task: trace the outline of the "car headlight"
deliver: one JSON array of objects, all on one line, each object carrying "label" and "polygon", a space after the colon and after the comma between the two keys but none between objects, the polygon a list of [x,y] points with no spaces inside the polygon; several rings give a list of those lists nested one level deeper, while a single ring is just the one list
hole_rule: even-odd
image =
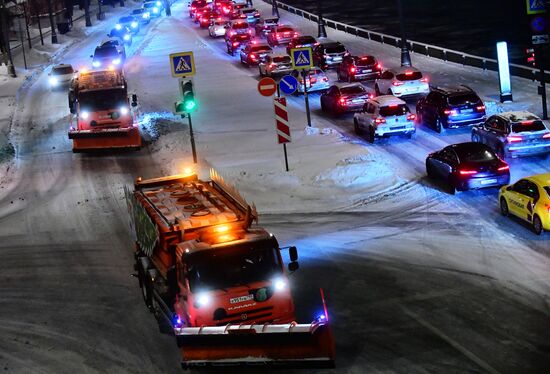
[{"label": "car headlight", "polygon": [[132,28],[136,28],[138,27],[138,23],[134,21],[132,23],[131,21],[131,26]]},{"label": "car headlight", "polygon": [[58,79],[55,77],[50,77],[49,80],[50,85],[55,86],[58,84]]},{"label": "car headlight", "polygon": [[125,115],[128,114],[129,111],[127,107],[124,106],[120,108],[120,111],[121,115]]},{"label": "car headlight", "polygon": [[198,308],[199,307],[203,307],[209,304],[211,300],[210,296],[208,294],[204,293],[199,293],[196,297],[195,301],[194,306]]},{"label": "car headlight", "polygon": [[161,2],[159,0],[158,2],[157,0],[156,5],[160,7],[161,6]]},{"label": "car headlight", "polygon": [[92,64],[93,67],[97,67],[96,68],[101,66],[101,63],[98,61],[93,61]]},{"label": "car headlight", "polygon": [[87,111],[83,111],[80,113],[80,117],[83,119],[87,119],[89,117],[89,113]]},{"label": "car headlight", "polygon": [[153,10],[154,13],[158,13],[158,8],[154,7]]},{"label": "car headlight", "polygon": [[280,291],[284,290],[287,286],[287,283],[285,279],[281,278],[275,278],[272,282],[273,285],[275,289],[275,291]]},{"label": "car headlight", "polygon": [[119,65],[121,61],[118,57],[117,59],[115,59],[111,62],[115,65]]},{"label": "car headlight", "polygon": [[130,40],[130,35],[129,34],[125,34],[123,37],[124,40],[126,41]]},{"label": "car headlight", "polygon": [[115,26],[116,30],[121,30],[122,26],[120,24],[116,24]]},{"label": "car headlight", "polygon": [[143,18],[149,18],[150,17],[150,13],[149,12],[145,12],[143,15]]}]

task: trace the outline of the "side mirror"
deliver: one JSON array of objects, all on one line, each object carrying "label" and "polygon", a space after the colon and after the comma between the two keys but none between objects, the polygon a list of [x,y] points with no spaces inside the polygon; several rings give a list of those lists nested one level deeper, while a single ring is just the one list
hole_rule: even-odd
[{"label": "side mirror", "polygon": [[299,269],[299,263],[295,261],[296,262],[290,262],[288,265],[288,267],[289,271],[293,272]]},{"label": "side mirror", "polygon": [[297,248],[295,246],[291,246],[290,248],[289,246],[289,255],[291,262],[294,262],[298,260],[298,255]]}]

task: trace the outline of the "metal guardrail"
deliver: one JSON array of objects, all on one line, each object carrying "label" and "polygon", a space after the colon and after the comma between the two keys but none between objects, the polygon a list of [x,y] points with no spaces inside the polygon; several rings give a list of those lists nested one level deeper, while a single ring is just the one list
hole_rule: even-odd
[{"label": "metal guardrail", "polygon": [[[484,70],[498,71],[498,62],[494,59],[479,56],[411,40],[407,40],[407,44],[410,51],[430,57],[465,65],[480,68]],[[345,24],[335,20],[324,18],[325,23],[327,27],[344,32],[373,41],[389,45],[400,48],[400,42],[401,38]],[[511,75],[538,81],[540,75],[538,69],[528,67],[516,64],[509,64]],[[318,21],[318,16],[314,14],[298,8],[293,7],[277,0],[277,2],[279,8],[307,19],[316,22]],[[545,77],[547,81],[550,79],[550,71],[545,71]],[[271,0],[262,0],[266,3],[271,4]]]}]

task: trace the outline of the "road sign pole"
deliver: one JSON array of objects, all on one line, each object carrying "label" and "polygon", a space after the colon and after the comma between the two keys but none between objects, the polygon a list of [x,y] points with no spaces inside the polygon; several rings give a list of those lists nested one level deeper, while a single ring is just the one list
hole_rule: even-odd
[{"label": "road sign pole", "polygon": [[187,114],[188,121],[190,134],[190,138],[192,151],[193,161],[196,165],[197,163],[197,157],[195,143],[193,130],[192,125],[191,113]]},{"label": "road sign pole", "polygon": [[289,170],[288,161],[287,152],[286,143],[283,143],[284,154],[285,162],[285,169],[287,173]]},{"label": "road sign pole", "polygon": [[548,115],[547,102],[545,84],[545,78],[544,65],[543,60],[544,62],[543,51],[543,47],[541,44],[538,48],[537,58],[539,67],[540,81],[541,87],[542,107],[543,115],[543,119],[546,120],[548,119]]},{"label": "road sign pole", "polygon": [[309,101],[306,79],[307,74],[308,70],[302,70],[304,85],[304,95],[306,112],[307,122],[308,127],[311,127],[311,119]]}]

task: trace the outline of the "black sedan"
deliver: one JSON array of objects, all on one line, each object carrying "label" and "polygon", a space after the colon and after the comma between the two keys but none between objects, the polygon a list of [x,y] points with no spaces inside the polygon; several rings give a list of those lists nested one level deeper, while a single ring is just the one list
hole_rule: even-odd
[{"label": "black sedan", "polygon": [[448,186],[451,193],[454,194],[456,190],[462,191],[490,187],[498,187],[509,183],[510,175],[508,164],[498,157],[492,149],[484,144],[471,142],[450,145],[437,152],[429,154],[426,160],[426,170],[429,178],[442,180]]},{"label": "black sedan", "polygon": [[360,111],[369,98],[369,94],[363,85],[359,83],[351,83],[353,84],[339,85],[333,85],[325,92],[320,97],[321,109],[325,112],[329,112],[335,115],[344,114],[342,113],[349,112]]}]

